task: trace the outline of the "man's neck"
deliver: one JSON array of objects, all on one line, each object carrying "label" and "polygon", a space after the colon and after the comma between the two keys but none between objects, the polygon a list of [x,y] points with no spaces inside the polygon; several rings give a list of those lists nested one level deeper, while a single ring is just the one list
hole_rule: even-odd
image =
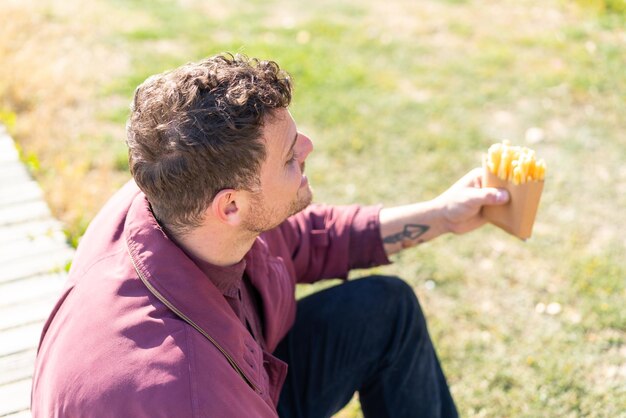
[{"label": "man's neck", "polygon": [[241,261],[251,248],[258,235],[250,233],[233,232],[232,230],[208,225],[203,225],[185,234],[173,237],[177,244],[186,252],[196,258],[217,266],[230,266],[236,264]]}]

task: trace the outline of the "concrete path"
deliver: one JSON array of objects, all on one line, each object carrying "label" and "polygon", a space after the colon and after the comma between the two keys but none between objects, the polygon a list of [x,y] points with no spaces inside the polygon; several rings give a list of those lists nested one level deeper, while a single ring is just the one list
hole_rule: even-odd
[{"label": "concrete path", "polygon": [[59,294],[66,276],[65,268],[73,255],[73,250],[66,242],[60,223],[53,219],[39,187],[19,160],[15,145],[3,126],[0,124],[0,417],[30,417],[29,408],[32,372],[36,350],[43,325]]}]

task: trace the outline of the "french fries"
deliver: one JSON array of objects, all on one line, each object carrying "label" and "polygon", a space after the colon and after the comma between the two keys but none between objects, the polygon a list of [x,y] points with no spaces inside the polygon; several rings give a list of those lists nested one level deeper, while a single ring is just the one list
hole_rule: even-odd
[{"label": "french fries", "polygon": [[499,178],[517,185],[535,181],[543,181],[545,178],[546,166],[543,159],[537,160],[534,151],[526,147],[512,146],[508,140],[501,143],[493,144],[488,150],[486,157],[486,165],[491,172]]},{"label": "french fries", "polygon": [[531,236],[533,226],[544,184],[546,165],[544,161],[537,159],[534,151],[525,147],[513,146],[507,141],[492,145],[483,156],[483,187],[490,187],[505,188],[509,193],[510,198],[508,203],[504,205],[485,205],[482,209],[482,215],[486,220],[508,232],[524,240]]}]

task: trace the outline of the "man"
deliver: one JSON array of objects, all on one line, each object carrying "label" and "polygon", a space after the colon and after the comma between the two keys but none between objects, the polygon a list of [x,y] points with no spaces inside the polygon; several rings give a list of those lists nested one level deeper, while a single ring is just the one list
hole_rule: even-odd
[{"label": "man", "polygon": [[43,329],[33,382],[32,407],[33,417],[328,417],[343,407],[358,390],[364,414],[369,417],[417,417],[456,416],[456,410],[427,331],[425,321],[412,289],[397,278],[377,276],[350,281],[295,302],[295,283],[347,276],[349,270],[388,263],[387,255],[448,232],[463,233],[482,226],[481,206],[506,203],[508,195],[499,189],[480,188],[480,173],[474,170],[433,201],[393,208],[311,205],[312,193],[304,171],[306,159],[313,148],[311,140],[299,131],[287,108],[291,99],[291,80],[275,63],[222,54],[148,79],[136,90],[128,127],[129,162],[134,181],[122,188],[93,220],[77,251],[64,292]]}]

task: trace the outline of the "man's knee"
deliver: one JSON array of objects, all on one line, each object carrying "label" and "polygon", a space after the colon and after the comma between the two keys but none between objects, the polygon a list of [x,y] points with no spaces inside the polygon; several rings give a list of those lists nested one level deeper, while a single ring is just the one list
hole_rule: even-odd
[{"label": "man's knee", "polygon": [[422,316],[421,309],[414,290],[408,283],[396,276],[375,275],[360,280],[369,281],[370,292],[375,295],[379,303],[385,306],[384,312],[387,312],[392,315],[412,315]]},{"label": "man's knee", "polygon": [[387,298],[393,302],[397,302],[406,299],[410,302],[417,300],[414,290],[407,282],[396,276],[377,275],[373,276],[369,276],[363,279],[369,281],[374,291]]}]

